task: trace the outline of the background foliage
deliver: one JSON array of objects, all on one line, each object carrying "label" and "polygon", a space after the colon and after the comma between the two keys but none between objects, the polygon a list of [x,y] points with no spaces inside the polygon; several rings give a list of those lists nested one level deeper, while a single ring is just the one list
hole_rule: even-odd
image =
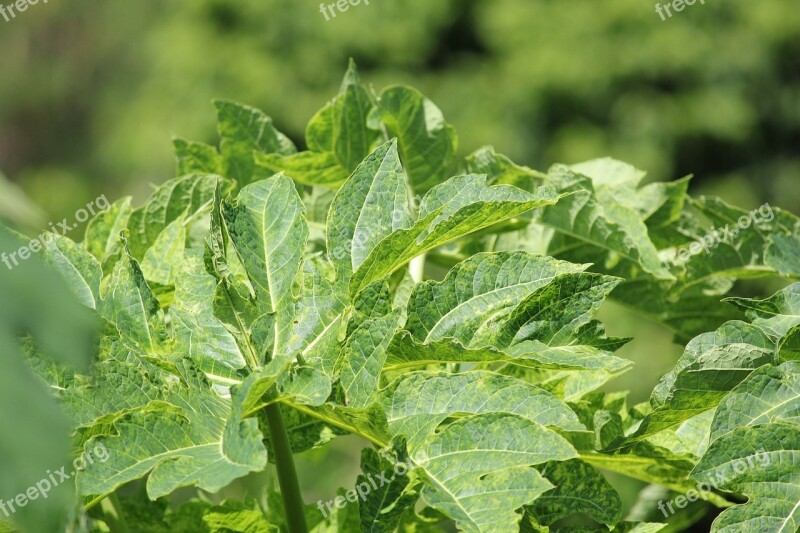
[{"label": "background foliage", "polygon": [[800,194],[791,182],[800,167],[800,24],[792,0],[764,2],[716,2],[693,6],[663,23],[650,4],[611,0],[600,5],[586,0],[528,2],[524,0],[402,0],[358,6],[326,23],[315,0],[201,1],[164,4],[145,0],[134,9],[119,3],[54,4],[30,11],[2,28],[3,74],[0,84],[0,167],[51,210],[69,212],[98,189],[110,193],[144,192],[149,182],[162,183],[172,172],[171,134],[213,139],[215,118],[208,102],[215,96],[244,101],[270,112],[279,128],[301,144],[306,118],[331,96],[348,56],[356,57],[364,78],[379,88],[393,82],[414,85],[439,105],[460,134],[462,155],[488,142],[513,159],[537,168],[610,154],[649,171],[654,179],[670,179],[694,172],[697,186],[722,190],[727,199],[745,207],[778,197],[789,210],[800,203]]}]

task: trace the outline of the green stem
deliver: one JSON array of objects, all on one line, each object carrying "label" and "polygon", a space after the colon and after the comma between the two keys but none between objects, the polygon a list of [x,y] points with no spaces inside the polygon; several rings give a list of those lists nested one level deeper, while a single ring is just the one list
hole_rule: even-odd
[{"label": "green stem", "polygon": [[409,265],[409,269],[411,276],[415,283],[419,283],[423,281],[424,277],[424,271],[426,258],[426,254],[424,253],[416,257],[411,260]]},{"label": "green stem", "polygon": [[308,533],[305,517],[305,508],[300,489],[292,452],[279,404],[272,404],[264,408],[266,414],[271,440],[275,454],[275,460],[279,483],[287,520],[288,533]]},{"label": "green stem", "polygon": [[122,505],[115,491],[102,501],[101,506],[103,510],[106,523],[109,527],[110,531],[114,533],[128,533],[129,530],[125,522],[125,518],[122,512]]}]

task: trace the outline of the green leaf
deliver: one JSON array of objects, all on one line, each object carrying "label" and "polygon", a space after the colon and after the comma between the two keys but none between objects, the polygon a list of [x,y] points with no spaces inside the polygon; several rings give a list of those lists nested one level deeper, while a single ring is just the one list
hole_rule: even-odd
[{"label": "green leaf", "polygon": [[[646,272],[659,279],[669,280],[674,279],[667,268],[659,260],[657,251],[648,235],[648,229],[637,210],[617,202],[604,201],[590,178],[578,173],[582,166],[573,167],[576,171],[564,166],[555,166],[549,172],[550,183],[557,187],[560,193],[572,193],[556,205],[543,210],[539,222],[552,228],[570,237],[590,244],[640,266]],[[616,179],[609,175],[607,179]]]},{"label": "green leaf", "polygon": [[713,523],[712,532],[720,532],[750,530],[781,533],[795,532],[800,526],[800,434],[800,428],[796,424],[775,423],[766,425],[738,428],[715,441],[693,471],[691,476],[708,486],[745,495],[749,501],[745,504],[735,506],[723,512]]},{"label": "green leaf", "polygon": [[599,523],[613,525],[622,520],[622,502],[620,496],[605,478],[595,469],[578,459],[561,462],[553,461],[537,467],[540,473],[555,487],[541,496],[531,505],[525,508],[526,513],[531,514],[539,524],[550,525],[563,518],[578,513],[586,514]]},{"label": "green leaf", "polygon": [[661,379],[651,398],[651,403],[655,409],[642,423],[633,438],[640,439],[675,426],[690,418],[715,408],[728,392],[741,382],[754,370],[762,365],[776,362],[775,341],[770,339],[760,328],[741,322],[728,322],[715,332],[701,335],[691,341],[674,369]]},{"label": "green leaf", "polygon": [[363,449],[361,456],[361,473],[358,477],[355,484],[357,495],[365,494],[358,504],[362,533],[391,533],[395,531],[404,513],[413,508],[420,496],[413,486],[413,482],[408,475],[397,475],[404,470],[395,465],[408,460],[403,453],[404,442],[400,442],[397,447],[401,450],[394,450],[394,455],[387,458],[370,448]]},{"label": "green leaf", "polygon": [[604,338],[601,325],[591,320],[603,301],[619,282],[616,278],[594,274],[577,272],[562,274],[552,282],[532,293],[501,321],[500,325],[491,335],[490,345],[507,346],[525,341],[537,341],[549,346],[567,346],[573,344],[578,340],[587,345],[601,347],[609,341],[613,344],[618,344],[617,340]]},{"label": "green leaf", "polygon": [[458,145],[457,136],[452,126],[446,122],[439,108],[415,89],[402,86],[388,87],[381,93],[376,106],[369,115],[369,126],[377,130],[383,127],[390,137],[397,137],[400,153],[406,167],[413,190],[418,193],[423,193],[445,179]]},{"label": "green leaf", "polygon": [[222,175],[224,172],[223,160],[215,147],[199,142],[176,138],[172,140],[176,158],[176,175],[180,176],[193,173]]},{"label": "green leaf", "polygon": [[800,425],[800,413],[797,408],[800,403],[800,363],[790,362],[777,367],[765,366],[752,373],[749,377],[731,391],[719,405],[711,427],[711,440],[715,440],[738,428],[761,425],[782,421],[791,422]]},{"label": "green leaf", "polygon": [[158,236],[151,247],[147,249],[141,264],[142,271],[146,279],[154,284],[167,285],[174,285],[176,277],[181,266],[181,261],[186,242],[185,218],[181,216],[169,224]]},{"label": "green leaf", "polygon": [[139,347],[148,354],[155,354],[165,335],[162,311],[158,302],[148,285],[138,263],[126,250],[126,255],[116,265],[99,311],[103,317],[115,326],[121,338],[133,347]]},{"label": "green leaf", "polygon": [[585,428],[565,403],[550,393],[518,379],[489,372],[476,370],[461,374],[449,374],[442,372],[417,372],[409,374],[395,381],[384,394],[384,401],[389,427],[393,435],[402,435],[408,439],[410,447],[415,448],[430,435],[440,424],[453,415],[499,413],[513,414],[545,426],[551,426],[568,430],[584,430]]},{"label": "green leaf", "polygon": [[66,237],[48,233],[49,240],[45,247],[43,256],[48,265],[60,274],[76,298],[84,305],[92,309],[98,309],[100,305],[100,284],[102,276],[101,266],[95,257]]},{"label": "green leaf", "polygon": [[[70,462],[70,422],[52,395],[54,386],[64,386],[66,382],[49,380],[50,390],[31,370],[17,342],[20,334],[30,335],[40,361],[65,377],[88,366],[94,351],[94,343],[97,334],[94,314],[78,302],[58,274],[47,268],[41,258],[33,256],[15,268],[0,274],[0,293],[9,305],[0,306],[0,352],[4,355],[0,361],[0,416],[7,428],[0,436],[0,448],[3,454],[3,464],[11,465],[0,478],[0,492],[6,500],[23,493],[42,479],[48,469],[54,471]],[[74,507],[74,486],[66,483],[49,493],[50,497],[21,508],[17,505],[13,527],[4,522],[7,517],[2,513],[0,529],[12,530],[19,528],[28,531],[61,531]],[[0,250],[4,254],[17,250],[25,243],[0,223]]]},{"label": "green leaf", "polygon": [[213,303],[217,290],[217,283],[214,277],[205,271],[203,259],[199,251],[188,250],[183,256],[182,269],[176,279],[174,300],[169,312],[173,320],[173,326],[176,343],[182,354],[190,357],[212,382],[229,386],[239,381],[239,370],[247,366],[246,360],[238,344],[236,337],[214,313]]},{"label": "green leaf", "polygon": [[292,181],[281,174],[252,184],[241,190],[235,203],[225,208],[225,216],[230,236],[255,292],[257,305],[261,312],[272,315],[274,346],[273,353],[277,353],[288,345],[295,314],[295,307],[291,290],[299,269],[308,233],[308,229],[304,215],[304,207]]},{"label": "green leaf", "polygon": [[173,384],[165,390],[159,402],[124,415],[113,422],[114,434],[94,437],[86,443],[87,449],[102,445],[108,450],[108,461],[97,462],[78,475],[81,492],[85,495],[104,495],[130,481],[150,474],[147,481],[147,492],[151,499],[167,495],[179,487],[194,485],[211,492],[216,492],[238,477],[263,469],[266,464],[266,453],[256,419],[244,420],[240,402],[235,391],[232,400],[226,400],[216,395],[202,377],[190,368],[185,375],[186,384]]},{"label": "green leaf", "polygon": [[222,505],[212,507],[204,514],[203,519],[211,533],[271,533],[281,531],[278,527],[270,523],[265,519],[261,510],[257,508],[249,508],[237,502],[223,502]]},{"label": "green leaf", "polygon": [[331,381],[319,370],[307,367],[291,368],[293,361],[291,357],[282,356],[271,360],[261,371],[250,374],[237,388],[237,395],[243,413],[249,415],[264,406],[264,402],[287,401],[303,405],[320,406],[327,400],[331,390]]},{"label": "green leaf", "polygon": [[534,208],[554,204],[559,197],[550,190],[543,188],[532,194],[511,186],[486,186],[486,176],[468,175],[453,178],[429,191],[422,200],[419,219],[410,228],[397,230],[380,242],[369,254],[352,277],[350,284],[350,294],[354,295],[371,283],[393,272],[418,255],[457,238],[489,226],[499,221],[519,215]]},{"label": "green leaf", "polygon": [[332,152],[325,152],[321,153],[306,151],[288,155],[282,155],[275,153],[265,153],[255,152],[253,156],[256,174],[261,177],[283,172],[299,183],[315,186],[336,187],[345,181],[348,177],[348,172],[340,166]]},{"label": "green leaf", "polygon": [[343,183],[369,153],[379,134],[367,127],[367,117],[373,106],[366,89],[361,85],[356,68],[355,63],[351,60],[338,95],[310,120],[306,132],[306,140],[310,151],[287,155],[274,153],[256,154],[255,161],[256,165],[268,173],[284,172],[301,184],[335,187]]},{"label": "green leaf", "polygon": [[356,329],[348,339],[342,350],[337,373],[344,390],[348,405],[358,408],[364,408],[374,401],[377,388],[386,357],[386,351],[398,327],[401,315],[399,311],[395,311],[385,316],[367,320]]},{"label": "green leaf", "polygon": [[[696,458],[687,454],[681,455],[647,442],[639,442],[623,450],[616,450],[612,452],[593,452],[585,451],[581,453],[580,459],[596,468],[614,472],[649,483],[656,483],[683,494],[697,485],[688,476],[695,464]],[[714,494],[704,495],[719,506],[727,504],[724,499]]]},{"label": "green leaf", "polygon": [[94,375],[85,382],[68,388],[60,396],[77,428],[87,428],[113,420],[130,412],[134,412],[162,398],[158,388],[168,386],[162,375],[155,367],[139,360],[121,361],[113,358],[97,364],[94,369]]},{"label": "green leaf", "polygon": [[317,261],[305,261],[303,265],[304,270],[303,285],[297,299],[296,314],[296,323],[286,349],[287,354],[299,353],[309,364],[318,365],[331,376],[338,356],[339,342],[339,327],[347,304],[339,291],[335,290],[335,286],[325,275]]},{"label": "green leaf", "polygon": [[357,435],[380,447],[386,446],[391,440],[385,413],[381,406],[375,403],[363,409],[344,406],[330,403],[319,406],[308,406],[297,404],[291,404],[291,407],[316,419],[337,430],[350,434]]},{"label": "green leaf", "polygon": [[492,183],[513,185],[526,190],[531,190],[535,180],[547,177],[527,167],[518,165],[502,154],[497,154],[492,146],[485,146],[468,155],[465,161],[466,169],[469,173],[486,174]]},{"label": "green leaf", "polygon": [[406,328],[416,338],[426,343],[451,337],[466,345],[471,345],[498,319],[507,315],[530,294],[553,281],[559,274],[582,271],[585,267],[523,252],[502,252],[490,254],[478,254],[460,263],[450,271],[442,282],[429,281],[416,285],[410,298],[408,306],[409,313]]},{"label": "green leaf", "polygon": [[87,250],[103,265],[104,269],[121,255],[122,247],[119,237],[120,233],[128,227],[128,222],[132,212],[131,203],[131,197],[125,197],[111,204],[110,208],[100,213],[88,222],[85,234],[84,243]]},{"label": "green leaf", "polygon": [[459,530],[470,532],[517,531],[521,517],[517,510],[552,488],[552,484],[531,467],[551,461],[563,461],[576,457],[576,453],[569,443],[557,434],[532,421],[509,414],[488,414],[469,417],[454,423],[413,452],[412,457],[424,457],[423,472],[424,485],[421,493],[424,501],[454,519]]},{"label": "green leaf", "polygon": [[369,255],[382,240],[397,230],[408,228],[412,223],[409,207],[406,178],[398,156],[396,142],[389,142],[379,147],[360,164],[353,174],[337,193],[330,207],[327,223],[327,244],[328,256],[336,271],[337,282],[346,284],[352,274],[362,265]]},{"label": "green leaf", "polygon": [[475,363],[482,364],[499,363],[533,369],[573,371],[577,370],[598,371],[606,370],[614,376],[632,367],[632,362],[609,355],[603,350],[589,346],[575,346],[549,347],[538,341],[524,341],[503,351],[492,347],[466,348],[458,342],[451,339],[424,344],[417,341],[407,332],[400,331],[389,347],[385,370],[392,371],[435,364],[450,363]]},{"label": "green leaf", "polygon": [[355,62],[351,59],[338,95],[332,103],[332,149],[342,167],[349,171],[353,171],[369,153],[378,133],[367,128],[367,118],[372,106],[368,93],[360,82],[356,67]]},{"label": "green leaf", "polygon": [[153,245],[157,238],[168,225],[183,216],[191,221],[210,208],[218,182],[221,178],[217,176],[192,174],[170,180],[158,188],[151,196],[145,205],[134,210],[131,214],[128,223],[130,252],[138,260],[143,259],[145,252]]},{"label": "green leaf", "polygon": [[241,187],[252,181],[255,166],[252,152],[277,153],[288,155],[295,153],[296,149],[289,139],[274,128],[271,118],[258,109],[227,100],[215,100],[214,104],[217,110],[218,130],[220,140],[220,152],[223,158],[224,175],[237,181]]},{"label": "green leaf", "polygon": [[687,266],[691,269],[696,269],[701,272],[692,276],[700,279],[724,276],[747,277],[763,277],[771,275],[781,275],[797,279],[800,275],[800,264],[797,260],[797,239],[800,235],[800,218],[777,208],[773,208],[767,204],[751,211],[747,211],[730,205],[717,198],[701,197],[691,203],[714,224],[714,229],[711,233],[719,237],[711,252],[701,256],[695,255]]},{"label": "green leaf", "polygon": [[725,300],[744,311],[753,324],[762,328],[776,336],[783,336],[793,328],[800,324],[800,283],[795,283],[779,291],[772,296],[763,300],[740,298],[729,298]]}]

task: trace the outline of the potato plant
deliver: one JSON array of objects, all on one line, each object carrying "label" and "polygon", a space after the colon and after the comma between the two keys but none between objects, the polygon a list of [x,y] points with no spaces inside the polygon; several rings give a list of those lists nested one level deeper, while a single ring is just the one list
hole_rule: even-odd
[{"label": "potato plant", "polygon": [[[643,171],[608,158],[539,172],[515,163],[487,146],[456,162],[457,136],[436,106],[414,89],[396,85],[376,94],[362,85],[352,64],[337,95],[311,119],[306,132],[307,151],[299,151],[259,109],[218,100],[219,146],[176,139],[178,176],[159,187],[141,208],[124,197],[91,221],[81,244],[59,235],[45,253],[47,262],[66,279],[77,298],[103,321],[95,365],[86,376],[41,358],[34,342],[23,343],[33,368],[52,388],[73,420],[75,454],[102,446],[110,457],[77,474],[82,503],[72,526],[92,531],[389,532],[679,531],[716,512],[713,531],[797,531],[800,519],[800,284],[788,284],[800,276],[800,219],[776,207],[739,229],[748,212],[715,199],[688,195],[689,179],[641,186]],[[606,299],[619,302],[673,330],[686,352],[655,387],[650,403],[628,406],[624,392],[608,392],[607,383],[633,366],[614,353],[630,339],[610,337],[595,316]],[[292,455],[323,446],[344,433],[362,437],[361,476],[328,502],[304,502]],[[219,501],[207,496],[252,473],[267,471],[274,465],[279,488],[253,499]],[[621,497],[605,477],[609,471],[649,483],[632,514],[623,517]],[[764,300],[728,296],[737,279],[780,278],[786,287]],[[150,503],[139,501],[120,488],[143,479]],[[196,487],[203,496],[182,502],[166,498],[182,487]],[[734,239],[707,239],[722,227],[738,229]]]}]

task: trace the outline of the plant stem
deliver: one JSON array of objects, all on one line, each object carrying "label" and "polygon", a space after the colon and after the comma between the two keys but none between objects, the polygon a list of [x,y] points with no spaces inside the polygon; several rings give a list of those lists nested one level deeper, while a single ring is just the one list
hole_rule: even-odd
[{"label": "plant stem", "polygon": [[426,254],[424,253],[412,259],[409,266],[410,273],[412,278],[414,282],[419,283],[423,281],[426,256]]},{"label": "plant stem", "polygon": [[279,483],[287,520],[288,533],[308,533],[305,517],[305,508],[300,489],[292,452],[279,404],[268,405],[265,409],[271,440],[275,454],[275,460]]},{"label": "plant stem", "polygon": [[101,506],[105,516],[105,520],[110,530],[114,533],[128,533],[129,530],[126,525],[124,516],[122,512],[122,507],[117,494],[114,492],[102,501]]}]

